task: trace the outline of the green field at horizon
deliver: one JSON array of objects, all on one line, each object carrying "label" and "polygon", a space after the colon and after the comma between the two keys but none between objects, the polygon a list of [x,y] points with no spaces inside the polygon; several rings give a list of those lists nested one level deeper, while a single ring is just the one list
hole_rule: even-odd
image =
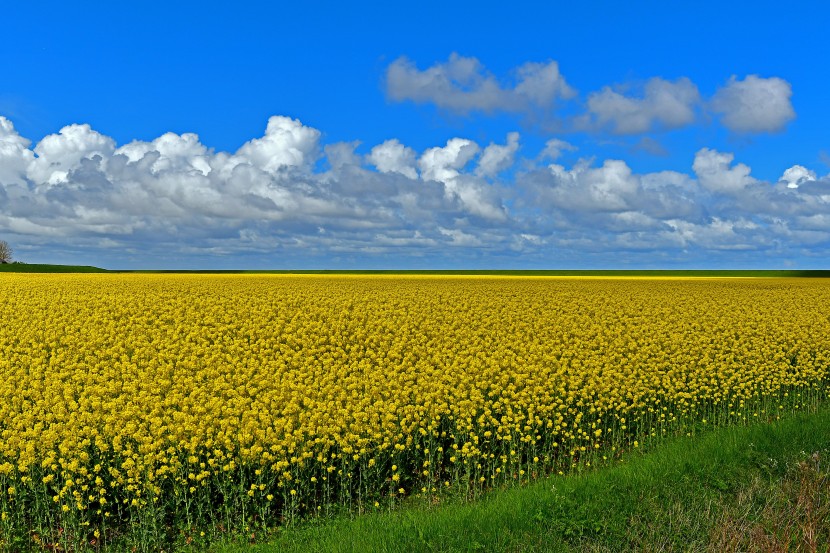
[{"label": "green field at horizon", "polygon": [[236,270],[192,269],[158,270],[150,269],[130,270],[108,269],[91,266],[77,266],[69,265],[13,263],[0,266],[0,272],[31,273],[105,273],[150,274],[290,274],[330,275],[335,274],[376,275],[445,275],[540,276],[592,276],[645,277],[649,276],[664,277],[741,277],[830,278],[830,270],[737,270],[723,269],[676,270],[672,269],[626,270],[615,269],[601,270],[582,270],[560,269],[538,270],[488,269],[459,270],[407,269],[403,270],[389,269],[374,270],[362,269],[351,270],[325,269],[306,270],[302,269],[258,270]]}]

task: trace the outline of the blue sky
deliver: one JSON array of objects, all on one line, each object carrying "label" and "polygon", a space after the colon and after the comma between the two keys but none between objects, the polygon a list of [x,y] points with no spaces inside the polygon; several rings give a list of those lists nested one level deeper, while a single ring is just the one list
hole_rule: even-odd
[{"label": "blue sky", "polygon": [[824,268],[830,244],[830,157],[824,29],[829,10],[818,3],[689,3],[680,7],[658,2],[512,3],[488,7],[481,3],[257,3],[149,2],[129,9],[102,2],[42,2],[4,7],[5,28],[0,37],[0,237],[13,245],[18,259],[29,262],[70,262],[122,268]]}]

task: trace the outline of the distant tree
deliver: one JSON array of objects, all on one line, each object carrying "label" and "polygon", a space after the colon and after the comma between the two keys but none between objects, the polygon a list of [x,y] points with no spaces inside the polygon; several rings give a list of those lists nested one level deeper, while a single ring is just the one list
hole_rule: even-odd
[{"label": "distant tree", "polygon": [[5,241],[0,240],[0,263],[5,264],[11,263],[13,255],[13,251],[10,245]]}]

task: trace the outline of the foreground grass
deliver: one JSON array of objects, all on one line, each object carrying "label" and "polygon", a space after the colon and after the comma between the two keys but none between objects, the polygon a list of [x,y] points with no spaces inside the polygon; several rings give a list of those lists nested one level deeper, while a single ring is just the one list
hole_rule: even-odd
[{"label": "foreground grass", "polygon": [[444,505],[413,504],[401,510],[303,525],[279,531],[267,545],[227,545],[216,550],[225,553],[295,551],[784,551],[830,551],[830,407],[815,414],[795,416],[773,424],[718,429],[692,438],[676,438],[656,447],[653,451],[633,453],[617,464],[581,474],[551,477],[524,488],[495,491],[476,503],[465,504],[455,499]]}]

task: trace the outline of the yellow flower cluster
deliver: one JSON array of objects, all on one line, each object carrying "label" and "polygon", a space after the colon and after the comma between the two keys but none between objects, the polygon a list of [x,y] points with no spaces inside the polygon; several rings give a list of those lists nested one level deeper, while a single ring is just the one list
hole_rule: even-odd
[{"label": "yellow flower cluster", "polygon": [[592,459],[593,452],[633,447],[662,432],[691,431],[704,425],[773,418],[825,398],[830,362],[830,285],[820,279],[586,279],[507,277],[208,275],[2,275],[0,282],[0,539],[20,531],[44,534],[73,522],[90,533],[127,521],[160,520],[159,510],[185,514],[183,526],[223,520],[230,513],[264,522],[357,502],[362,505],[452,485],[475,488],[499,481],[529,477]]}]

